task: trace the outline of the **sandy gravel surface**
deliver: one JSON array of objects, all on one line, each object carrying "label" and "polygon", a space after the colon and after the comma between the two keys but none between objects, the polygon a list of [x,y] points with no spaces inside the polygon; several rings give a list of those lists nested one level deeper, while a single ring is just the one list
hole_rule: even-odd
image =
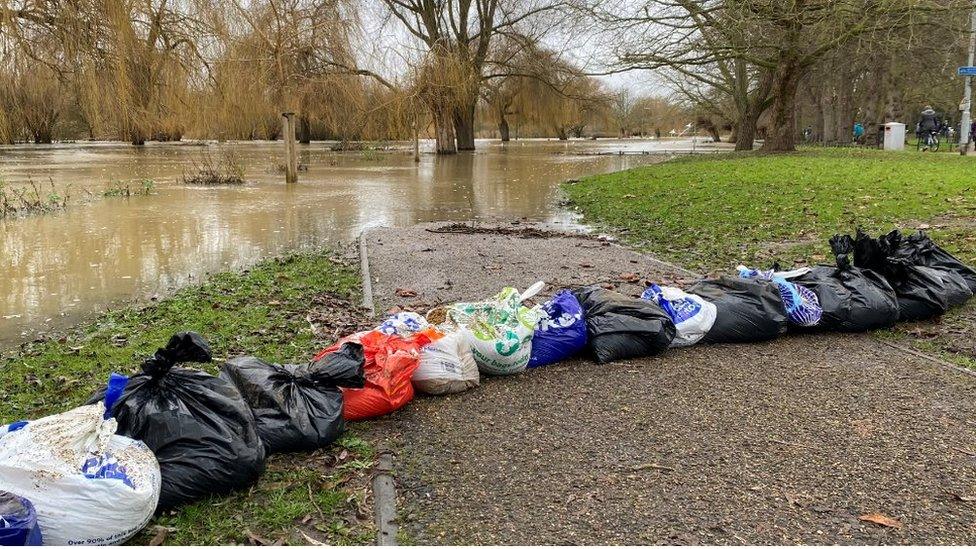
[{"label": "sandy gravel surface", "polygon": [[[375,229],[366,234],[367,252],[372,273],[374,298],[378,314],[394,306],[422,309],[427,306],[462,300],[470,301],[489,297],[508,284],[523,290],[539,279],[548,283],[547,290],[587,284],[603,284],[630,295],[639,295],[645,287],[644,280],[678,283],[695,279],[689,273],[676,270],[647,256],[595,237],[569,236],[539,239],[537,230],[523,224],[503,227],[517,234],[463,234],[430,232],[448,225],[442,223],[422,225],[407,229]],[[404,294],[403,289],[418,295]],[[518,237],[522,232],[529,237]]]},{"label": "sandy gravel surface", "polygon": [[[657,358],[604,365],[575,360],[508,378],[485,378],[481,388],[453,397],[419,398],[404,410],[372,424],[367,434],[396,448],[404,531],[418,543],[583,544],[612,543],[924,543],[976,543],[976,379],[897,351],[866,335],[820,335],[786,338],[757,345],[693,347]],[[643,278],[681,277],[648,259],[618,248],[578,239],[520,239],[505,235],[506,251],[498,251],[490,235],[437,235],[422,244],[422,228],[369,234],[369,250],[377,302],[389,306],[412,299],[435,301],[488,295],[501,285],[542,277],[556,285],[612,279],[629,266]],[[884,527],[858,519],[874,512],[896,520],[898,527]],[[410,285],[417,298],[397,298],[395,290]],[[505,259],[510,267],[497,271],[485,268]],[[634,294],[642,285],[625,283],[621,289]],[[582,261],[593,268],[571,268]]]}]

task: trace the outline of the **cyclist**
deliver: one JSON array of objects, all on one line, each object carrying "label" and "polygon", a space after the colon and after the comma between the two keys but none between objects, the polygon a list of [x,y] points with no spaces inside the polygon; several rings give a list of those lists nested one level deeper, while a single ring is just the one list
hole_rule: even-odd
[{"label": "cyclist", "polygon": [[918,139],[925,140],[922,150],[926,152],[929,148],[930,139],[932,139],[934,134],[938,133],[940,124],[936,112],[927,104],[921,113],[921,117],[917,126]]}]

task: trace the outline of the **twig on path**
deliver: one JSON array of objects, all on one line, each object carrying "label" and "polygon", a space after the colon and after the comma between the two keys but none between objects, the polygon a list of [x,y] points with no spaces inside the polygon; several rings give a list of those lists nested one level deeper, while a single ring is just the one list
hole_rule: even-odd
[{"label": "twig on path", "polygon": [[779,440],[777,439],[768,439],[770,442],[782,445],[791,446],[802,448],[815,451],[822,451],[822,448],[807,445],[800,443]]},{"label": "twig on path", "polygon": [[321,520],[325,521],[325,517],[323,512],[319,505],[315,501],[310,483],[306,484],[308,491],[308,495],[311,503],[318,513]]},{"label": "twig on path", "polygon": [[976,457],[976,452],[964,448],[958,447],[952,447],[951,449],[962,453],[967,455]]},{"label": "twig on path", "polygon": [[650,469],[671,472],[675,470],[673,467],[665,466],[654,463],[646,463],[648,464],[643,464],[633,467],[633,471],[638,471]]}]

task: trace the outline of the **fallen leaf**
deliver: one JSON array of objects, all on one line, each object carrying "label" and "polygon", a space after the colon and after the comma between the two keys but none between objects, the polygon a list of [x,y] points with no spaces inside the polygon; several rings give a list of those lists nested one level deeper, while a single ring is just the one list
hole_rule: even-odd
[{"label": "fallen leaf", "polygon": [[579,266],[583,268],[589,268],[593,267],[593,265],[589,263],[584,262],[580,262],[582,263],[579,263]]},{"label": "fallen leaf", "polygon": [[414,290],[403,288],[398,288],[395,290],[395,294],[400,297],[417,297],[418,293]]},{"label": "fallen leaf", "polygon": [[305,533],[304,532],[300,532],[301,534],[310,545],[317,546],[322,546],[327,545],[319,541],[312,538]]},{"label": "fallen leaf", "polygon": [[872,523],[883,526],[897,529],[902,527],[901,521],[884,515],[879,513],[870,513],[859,516],[859,520]]},{"label": "fallen leaf", "polygon": [[619,278],[624,281],[634,283],[639,282],[640,278],[639,274],[629,272],[620,274]]},{"label": "fallen leaf", "polygon": [[148,545],[151,546],[158,546],[162,545],[166,538],[169,532],[169,529],[164,527],[157,527],[157,532],[149,542]]}]

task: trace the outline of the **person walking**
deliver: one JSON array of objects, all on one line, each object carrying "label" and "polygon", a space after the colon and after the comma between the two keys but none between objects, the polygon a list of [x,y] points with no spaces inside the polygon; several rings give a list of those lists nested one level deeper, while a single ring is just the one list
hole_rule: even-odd
[{"label": "person walking", "polygon": [[939,121],[936,112],[927,104],[922,111],[917,127],[918,138],[924,140],[923,151],[929,150],[929,140],[933,134],[937,134],[939,129]]},{"label": "person walking", "polygon": [[853,129],[853,142],[858,145],[862,143],[865,132],[864,126],[859,122],[855,122]]}]

